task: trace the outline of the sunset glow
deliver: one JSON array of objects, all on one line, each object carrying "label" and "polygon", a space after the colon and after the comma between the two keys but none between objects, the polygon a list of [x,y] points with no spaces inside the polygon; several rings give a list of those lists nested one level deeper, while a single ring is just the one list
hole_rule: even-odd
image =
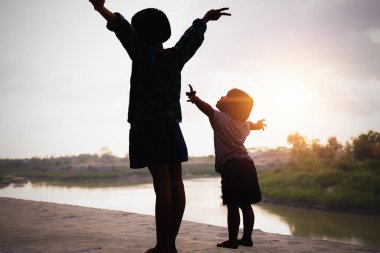
[{"label": "sunset glow", "polygon": [[[250,94],[255,101],[250,120],[267,119],[268,128],[264,131],[256,131],[249,136],[246,142],[247,147],[273,147],[287,145],[286,138],[291,133],[297,131],[312,139],[317,138],[325,142],[329,136],[335,136],[343,143],[352,137],[369,130],[380,131],[380,15],[380,2],[376,0],[319,1],[275,1],[244,0],[215,2],[210,0],[196,1],[132,1],[110,0],[106,3],[111,10],[120,12],[128,19],[139,10],[153,6],[161,9],[168,15],[172,28],[172,37],[163,47],[172,47],[195,18],[202,17],[210,8],[230,7],[231,16],[208,24],[204,43],[182,71],[182,94],[181,101],[183,121],[181,125],[190,155],[206,155],[213,154],[212,132],[207,118],[186,101],[187,84],[191,83],[199,96],[212,105],[231,88],[239,88]],[[0,157],[20,157],[73,155],[83,153],[96,153],[102,146],[108,146],[115,155],[124,156],[128,153],[129,125],[126,120],[128,111],[131,62],[127,54],[113,34],[106,29],[104,20],[95,13],[88,1],[67,0],[56,3],[46,0],[28,2],[17,0],[0,2],[0,29],[2,33],[0,67]]]}]

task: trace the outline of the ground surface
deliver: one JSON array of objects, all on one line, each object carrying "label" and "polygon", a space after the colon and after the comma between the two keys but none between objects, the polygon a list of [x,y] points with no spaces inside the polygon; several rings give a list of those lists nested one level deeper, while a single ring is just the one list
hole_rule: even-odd
[{"label": "ground surface", "polygon": [[[155,228],[154,217],[150,216],[123,212],[41,202],[29,201],[4,198],[0,198],[0,253],[96,253],[100,252],[113,253],[136,253],[142,252],[155,244]],[[289,236],[266,233],[258,230],[254,230],[254,246],[250,248],[244,247],[234,250],[217,248],[215,245],[227,238],[227,228],[184,221],[178,239],[177,245],[179,253],[200,252],[243,253],[247,252],[284,253],[328,252],[332,253],[380,252],[380,249],[376,250],[363,247],[320,240],[313,240],[300,237]]]}]

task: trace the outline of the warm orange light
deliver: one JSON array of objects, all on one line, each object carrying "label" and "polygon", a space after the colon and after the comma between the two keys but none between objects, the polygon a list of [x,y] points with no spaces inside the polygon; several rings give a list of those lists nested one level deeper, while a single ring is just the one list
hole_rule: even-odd
[{"label": "warm orange light", "polygon": [[272,77],[267,81],[270,83],[271,89],[270,95],[272,99],[272,103],[282,110],[293,115],[297,115],[301,116],[306,113],[310,108],[312,100],[312,92],[307,84],[301,80],[301,78],[295,75],[279,73]]}]

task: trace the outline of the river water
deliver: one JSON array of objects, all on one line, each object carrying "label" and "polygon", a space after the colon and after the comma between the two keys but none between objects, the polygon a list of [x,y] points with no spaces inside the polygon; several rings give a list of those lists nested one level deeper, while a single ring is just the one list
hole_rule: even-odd
[{"label": "river water", "polygon": [[[257,205],[253,205],[255,216],[255,228],[266,232],[328,240],[366,246],[380,248],[380,216],[357,215],[353,214],[323,211],[275,205],[264,203]],[[154,215],[155,194],[151,184],[128,186],[98,187],[86,187],[53,185],[45,183],[29,183],[17,188],[13,185],[0,189],[0,197],[8,197],[29,200],[42,201],[98,208],[131,212]],[[187,203],[184,216],[185,220],[221,226],[226,226],[227,209],[221,204],[220,178],[204,178],[198,179],[185,180]]]}]

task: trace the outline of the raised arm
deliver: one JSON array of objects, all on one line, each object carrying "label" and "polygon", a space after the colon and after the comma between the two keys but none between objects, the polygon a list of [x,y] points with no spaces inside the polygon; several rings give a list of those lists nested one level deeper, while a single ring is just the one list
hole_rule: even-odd
[{"label": "raised arm", "polygon": [[190,28],[187,29],[180,39],[176,44],[174,48],[177,50],[179,63],[183,67],[186,62],[194,55],[203,42],[204,38],[204,34],[207,28],[206,23],[209,21],[213,21],[218,20],[221,16],[225,15],[226,16],[231,16],[231,14],[223,12],[229,8],[222,8],[215,10],[210,10],[205,14],[203,18],[195,20]]},{"label": "raised arm", "polygon": [[113,31],[121,43],[128,53],[130,57],[133,61],[146,58],[149,49],[141,43],[131,25],[122,15],[118,13],[114,13],[109,10],[104,6],[105,0],[90,0],[95,10],[103,16],[107,22],[107,26],[108,30]]},{"label": "raised arm", "polygon": [[117,18],[116,14],[115,14],[109,10],[104,6],[105,2],[105,0],[90,0],[95,10],[101,14],[106,20],[108,22],[115,22]]},{"label": "raised arm", "polygon": [[204,113],[205,115],[209,117],[213,115],[214,109],[207,103],[203,101],[194,94],[196,94],[196,90],[195,92],[190,84],[189,83],[190,91],[191,92],[186,92],[186,96],[187,95],[189,99],[187,101],[192,103],[196,105],[200,111]]}]

